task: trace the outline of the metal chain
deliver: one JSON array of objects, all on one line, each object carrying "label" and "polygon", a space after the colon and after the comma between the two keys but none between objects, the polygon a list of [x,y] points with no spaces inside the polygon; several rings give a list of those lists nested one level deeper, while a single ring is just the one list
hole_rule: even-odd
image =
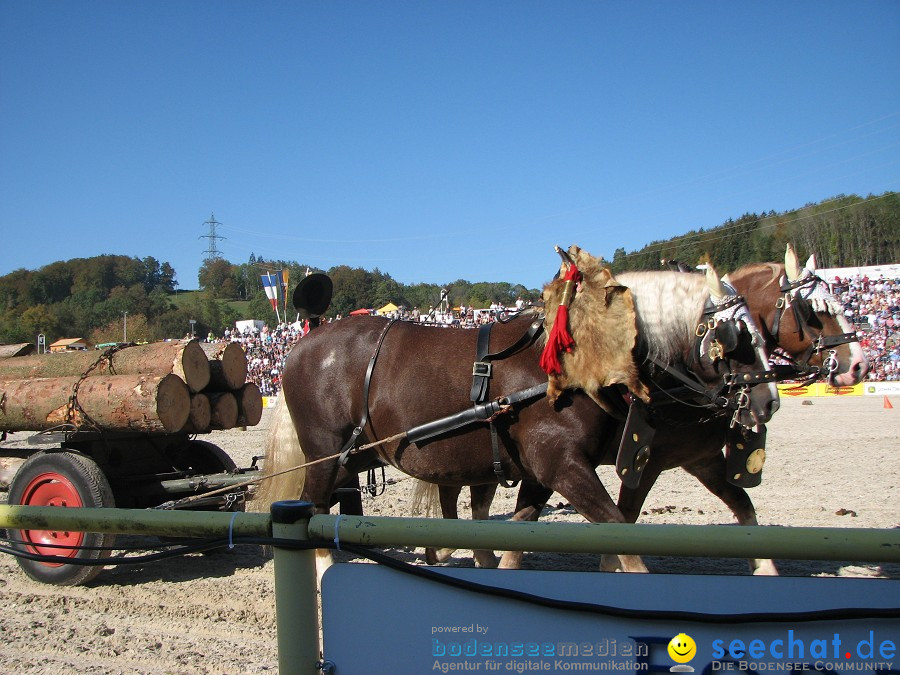
[{"label": "metal chain", "polygon": [[94,370],[106,359],[109,364],[109,370],[111,374],[115,374],[112,359],[113,354],[122,348],[118,345],[113,345],[104,351],[96,361],[85,370],[73,386],[71,394],[67,403],[65,423],[74,427],[77,431],[80,427],[74,422],[76,411],[84,421],[94,429],[98,431],[102,431],[101,427],[88,414],[83,408],[78,400],[78,392],[81,385],[90,374]]}]

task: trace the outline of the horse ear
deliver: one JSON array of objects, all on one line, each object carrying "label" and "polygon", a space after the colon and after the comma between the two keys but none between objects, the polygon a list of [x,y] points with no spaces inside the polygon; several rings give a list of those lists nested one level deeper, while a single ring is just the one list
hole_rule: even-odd
[{"label": "horse ear", "polygon": [[707,263],[706,276],[707,285],[712,296],[717,298],[721,298],[729,294],[724,287],[718,274],[711,263]]},{"label": "horse ear", "polygon": [[800,278],[800,268],[798,259],[796,253],[790,243],[788,243],[786,248],[785,261],[785,269],[789,281],[794,281]]},{"label": "horse ear", "polygon": [[814,253],[808,259],[805,266],[805,269],[808,270],[811,274],[815,274],[817,267],[817,263],[816,258]]}]

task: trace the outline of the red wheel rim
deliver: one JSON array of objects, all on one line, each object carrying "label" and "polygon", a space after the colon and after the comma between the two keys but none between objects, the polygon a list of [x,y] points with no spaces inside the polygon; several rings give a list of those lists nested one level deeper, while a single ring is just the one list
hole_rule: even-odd
[{"label": "red wheel rim", "polygon": [[[32,506],[82,507],[84,505],[74,485],[63,475],[53,472],[47,472],[34,477],[26,486],[22,496],[21,504]],[[20,530],[23,541],[28,544],[27,551],[43,555],[53,555],[73,558],[78,552],[77,547],[84,541],[84,533],[64,530]],[[62,563],[42,563],[56,568]],[[57,548],[53,546],[65,546],[74,548]]]}]

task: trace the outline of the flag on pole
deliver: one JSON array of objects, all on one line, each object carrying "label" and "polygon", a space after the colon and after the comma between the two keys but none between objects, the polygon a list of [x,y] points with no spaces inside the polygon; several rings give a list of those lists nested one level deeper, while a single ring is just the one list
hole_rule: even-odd
[{"label": "flag on pole", "polygon": [[261,276],[264,289],[280,324],[280,314],[278,308],[284,295],[281,276],[281,271],[273,273],[267,272]]},{"label": "flag on pole", "polygon": [[276,308],[277,298],[276,278],[268,272],[261,275],[262,284],[268,299],[274,310]]},{"label": "flag on pole", "polygon": [[289,285],[289,269],[286,269],[281,272],[282,276],[283,302],[283,309],[287,318],[288,287]]}]

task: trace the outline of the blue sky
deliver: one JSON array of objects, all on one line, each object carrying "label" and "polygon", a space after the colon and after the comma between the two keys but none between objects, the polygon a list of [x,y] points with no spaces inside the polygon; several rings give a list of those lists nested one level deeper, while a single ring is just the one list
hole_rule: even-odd
[{"label": "blue sky", "polygon": [[218,249],[233,263],[247,262],[251,253],[329,268],[340,264],[382,270],[401,282],[508,281],[540,288],[559,264],[551,247],[573,243],[605,257],[750,212],[787,210],[845,193],[876,194],[900,188],[900,3],[893,1],[736,2],[570,1],[298,1],[0,2],[0,273],[105,253],[153,257],[173,264],[181,289],[196,288],[211,212],[220,223]]}]

